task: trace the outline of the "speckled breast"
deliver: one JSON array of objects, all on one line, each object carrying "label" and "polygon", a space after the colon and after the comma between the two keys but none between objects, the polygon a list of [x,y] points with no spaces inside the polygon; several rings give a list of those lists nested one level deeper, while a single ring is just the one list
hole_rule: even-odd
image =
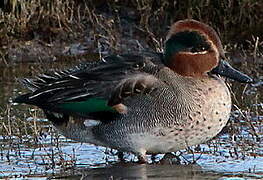
[{"label": "speckled breast", "polygon": [[134,152],[137,153],[165,153],[180,150],[193,145],[199,144],[208,140],[218,134],[228,121],[231,108],[231,100],[229,91],[224,82],[219,77],[207,77],[200,79],[184,79],[182,80],[188,83],[173,81],[176,83],[169,85],[174,88],[174,92],[163,90],[159,92],[157,98],[152,99],[151,97],[144,99],[143,101],[134,99],[131,103],[137,105],[132,107],[130,112],[111,124],[100,128],[97,132],[100,136],[100,140],[104,141],[107,145],[121,150]]},{"label": "speckled breast", "polygon": [[189,94],[192,96],[190,104],[194,107],[191,107],[189,112],[187,112],[184,118],[184,123],[181,123],[172,127],[160,127],[153,130],[155,136],[160,138],[150,140],[153,142],[159,142],[159,144],[148,148],[147,151],[155,153],[154,152],[158,151],[163,153],[168,152],[184,149],[190,146],[199,144],[205,142],[218,134],[226,124],[229,118],[231,109],[231,100],[230,93],[225,83],[219,78],[215,77],[215,78],[204,79],[194,85],[195,89],[189,90]]}]

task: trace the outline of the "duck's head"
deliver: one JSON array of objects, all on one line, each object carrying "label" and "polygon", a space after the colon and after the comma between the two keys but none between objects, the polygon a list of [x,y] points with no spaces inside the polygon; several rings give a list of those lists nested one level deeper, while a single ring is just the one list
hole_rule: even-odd
[{"label": "duck's head", "polygon": [[225,59],[225,55],[220,39],[214,29],[207,25],[203,23],[190,19],[179,21],[172,25],[166,39],[165,45],[164,60],[164,64],[180,75],[185,76],[196,77],[205,76],[210,73],[217,74],[236,80],[242,82],[252,82],[252,79],[246,75],[232,68],[226,61],[222,60]]}]

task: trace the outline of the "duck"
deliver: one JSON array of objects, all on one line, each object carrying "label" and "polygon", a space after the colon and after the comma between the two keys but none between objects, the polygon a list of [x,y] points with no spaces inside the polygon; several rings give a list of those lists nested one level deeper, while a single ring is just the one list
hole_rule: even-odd
[{"label": "duck", "polygon": [[154,154],[174,152],[203,143],[217,135],[228,122],[232,105],[230,91],[224,79],[228,78],[243,83],[252,83],[254,79],[235,69],[227,62],[221,41],[215,30],[207,24],[192,19],[178,20],[171,26],[166,38],[165,45],[163,53],[152,52],[133,54],[121,54],[109,55],[95,62],[86,62],[69,69],[45,73],[32,79],[27,78],[22,80],[23,85],[28,88],[30,92],[16,97],[13,102],[34,105],[42,109],[47,117],[61,134],[68,138],[78,141],[115,149],[121,152],[130,152],[138,157],[138,162],[147,163],[147,154]]}]

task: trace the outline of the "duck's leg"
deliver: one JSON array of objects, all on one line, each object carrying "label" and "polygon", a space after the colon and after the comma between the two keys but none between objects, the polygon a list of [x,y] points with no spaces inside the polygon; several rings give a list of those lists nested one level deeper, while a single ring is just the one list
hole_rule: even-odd
[{"label": "duck's leg", "polygon": [[138,161],[137,163],[141,164],[145,164],[149,161],[147,161],[146,152],[147,152],[144,148],[140,148],[142,149],[138,149],[140,150],[136,152],[135,155],[137,155]]}]

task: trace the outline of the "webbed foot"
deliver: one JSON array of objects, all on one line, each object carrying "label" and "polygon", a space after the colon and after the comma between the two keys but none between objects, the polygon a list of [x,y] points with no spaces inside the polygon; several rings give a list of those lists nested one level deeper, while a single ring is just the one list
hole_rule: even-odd
[{"label": "webbed foot", "polygon": [[171,153],[166,153],[160,161],[160,164],[182,164],[180,163],[181,161],[180,157],[175,155]]}]

